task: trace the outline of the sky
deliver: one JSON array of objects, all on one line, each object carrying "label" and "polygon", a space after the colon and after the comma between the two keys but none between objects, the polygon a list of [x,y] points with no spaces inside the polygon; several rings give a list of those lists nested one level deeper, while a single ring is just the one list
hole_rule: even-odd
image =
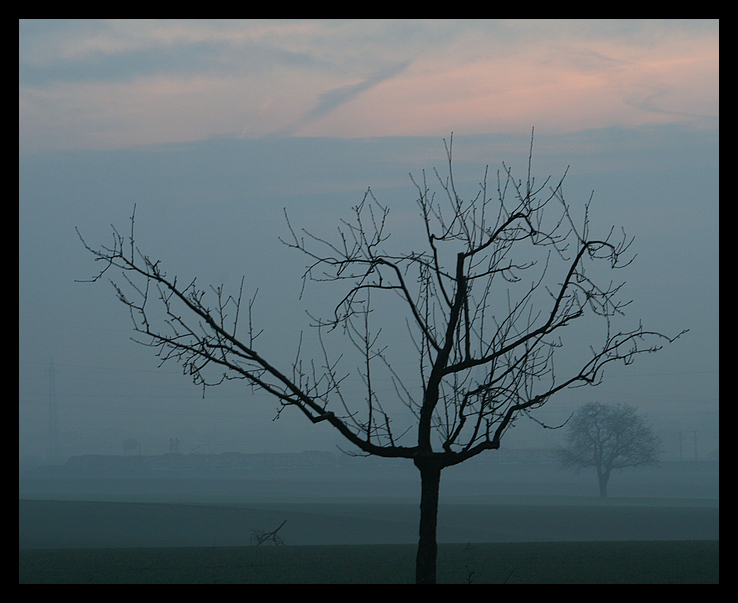
[{"label": "sky", "polygon": [[[583,402],[630,403],[648,416],[671,457],[680,454],[706,456],[719,447],[718,191],[719,187],[719,27],[717,21],[625,20],[368,21],[364,20],[189,21],[21,20],[19,24],[19,453],[22,460],[46,458],[50,399],[56,401],[61,454],[122,453],[122,440],[136,438],[146,454],[168,453],[170,438],[180,438],[182,452],[290,452],[335,449],[342,439],[325,425],[313,426],[297,411],[275,418],[275,402],[236,381],[203,393],[172,363],[160,368],[152,350],[134,344],[129,317],[108,282],[80,283],[99,268],[77,238],[76,226],[92,246],[111,242],[111,224],[126,233],[136,203],[136,239],[143,253],[159,259],[171,274],[235,291],[243,275],[248,295],[259,289],[253,317],[264,331],[264,348],[289,367],[302,331],[310,332],[306,312],[329,305],[328,294],[313,283],[300,298],[305,259],[278,242],[287,235],[284,208],[295,226],[330,234],[370,188],[389,207],[398,250],[411,241],[419,220],[410,176],[445,168],[444,141],[453,133],[455,179],[463,194],[474,196],[487,164],[494,175],[503,161],[522,177],[526,172],[531,130],[535,126],[533,171],[542,178],[569,170],[563,193],[578,213],[595,190],[590,219],[605,233],[614,224],[635,236],[636,261],[622,275],[629,298],[628,321],[671,335],[690,328],[689,333],[660,352],[609,370],[601,387],[562,392],[535,415],[544,422],[562,421]],[[523,421],[502,442],[509,447],[556,446],[563,434]]]}]

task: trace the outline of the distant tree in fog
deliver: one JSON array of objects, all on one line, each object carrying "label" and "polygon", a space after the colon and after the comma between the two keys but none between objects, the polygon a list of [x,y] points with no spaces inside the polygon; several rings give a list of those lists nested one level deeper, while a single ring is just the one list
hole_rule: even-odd
[{"label": "distant tree in fog", "polygon": [[572,467],[578,469],[595,468],[598,478],[600,497],[606,498],[608,483],[612,470],[651,464],[656,462],[661,451],[661,443],[644,416],[639,416],[635,407],[625,404],[609,405],[593,402],[584,405],[573,415],[568,424],[566,435],[566,446],[558,451],[561,462],[564,467]]},{"label": "distant tree in fog", "polygon": [[[311,423],[328,423],[362,454],[411,460],[420,472],[421,488],[419,541],[416,562],[416,582],[436,582],[436,527],[441,471],[488,450],[499,449],[502,437],[517,419],[543,406],[556,393],[570,386],[599,384],[605,366],[617,360],[629,365],[637,354],[656,351],[668,337],[641,327],[615,330],[613,320],[627,304],[606,272],[629,265],[631,238],[611,227],[598,236],[592,234],[587,200],[577,221],[563,195],[564,176],[557,182],[536,182],[531,173],[533,138],[526,181],[515,179],[507,165],[497,172],[496,182],[488,186],[486,170],[473,198],[462,200],[452,175],[452,141],[446,146],[448,170],[443,177],[434,171],[438,196],[429,189],[425,173],[415,184],[419,214],[416,249],[406,222],[390,247],[389,210],[369,191],[333,235],[295,230],[287,219],[288,239],[283,243],[308,257],[302,287],[311,281],[324,284],[338,296],[324,316],[312,319],[316,332],[314,357],[302,361],[307,346],[301,337],[292,361],[266,357],[263,333],[252,325],[253,298],[243,304],[243,286],[231,297],[222,286],[206,288],[168,275],[160,263],[141,253],[134,243],[134,208],[129,239],[113,228],[113,246],[94,249],[81,241],[103,267],[92,282],[115,270],[123,275],[113,288],[129,312],[141,344],[154,348],[163,362],[176,361],[203,388],[240,378],[278,400],[278,414],[289,407],[299,410]],[[568,372],[553,364],[567,326],[583,325],[570,341],[582,346],[568,356]],[[341,361],[357,367],[352,391]],[[332,337],[347,343],[336,356],[327,350]],[[395,361],[409,359],[410,370]]]}]

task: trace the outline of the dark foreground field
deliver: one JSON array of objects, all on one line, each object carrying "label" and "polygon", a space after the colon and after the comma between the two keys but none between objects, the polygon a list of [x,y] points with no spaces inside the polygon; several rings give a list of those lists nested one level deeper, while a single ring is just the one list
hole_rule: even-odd
[{"label": "dark foreground field", "polygon": [[[419,511],[418,503],[334,503],[330,502],[227,504],[178,504],[87,501],[19,500],[19,548],[69,548],[232,547],[249,546],[252,529],[263,531],[273,530],[287,519],[279,534],[288,546],[412,544],[417,542]],[[719,540],[719,506],[709,500],[689,506],[669,506],[667,500],[655,500],[648,504],[575,499],[566,504],[525,504],[527,499],[503,499],[506,503],[466,504],[446,503],[439,509],[437,538],[440,543],[636,541]]]},{"label": "dark foreground field", "polygon": [[[344,545],[332,546],[227,547],[20,550],[19,555],[19,583],[301,583],[408,583],[413,581],[415,547],[411,545]],[[719,541],[643,541],[639,542],[590,542],[445,544],[439,545],[438,580],[442,583],[719,583]]]},{"label": "dark foreground field", "polygon": [[[413,503],[305,503],[177,504],[86,501],[19,500],[19,582],[26,583],[404,583],[413,581],[419,507]],[[439,581],[453,583],[637,583],[710,583],[719,581],[719,507],[717,501],[636,501],[567,500],[565,505],[545,499],[529,505],[530,499],[507,498],[476,504],[447,503],[439,512]],[[287,546],[249,546],[252,529],[267,531],[286,521],[280,532]]]}]

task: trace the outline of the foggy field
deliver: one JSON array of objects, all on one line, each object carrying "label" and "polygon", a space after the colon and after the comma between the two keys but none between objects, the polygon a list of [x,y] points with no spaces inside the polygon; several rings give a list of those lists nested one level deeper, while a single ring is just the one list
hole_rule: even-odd
[{"label": "foggy field", "polygon": [[[350,469],[272,468],[231,479],[210,477],[170,478],[19,479],[19,582],[396,582],[413,582],[419,518],[417,471],[399,464],[376,473],[351,464]],[[472,464],[448,475],[438,514],[439,581],[466,583],[470,572],[474,583],[529,582],[716,582],[718,578],[719,522],[719,468],[716,464],[661,468],[617,475],[613,490],[619,494],[604,501],[592,495],[597,490],[592,476],[567,474],[541,466],[512,465],[476,471]],[[251,547],[252,529],[269,532],[287,520],[280,533],[286,547]]]},{"label": "foggy field", "polygon": [[[279,533],[287,545],[349,545],[416,544],[419,512],[417,502],[358,503],[326,501],[322,502],[229,504],[171,504],[77,501],[21,500],[19,504],[19,548],[222,547],[250,546],[251,529],[263,531],[275,529],[285,518],[287,522]],[[680,501],[613,501],[603,504],[596,500],[571,499],[565,504],[526,504],[526,497],[508,499],[508,505],[497,502],[482,504],[444,504],[439,509],[437,538],[440,543],[478,542],[617,541],[648,540],[719,540],[719,507],[716,501],[693,502],[693,506],[676,506]]]},{"label": "foggy field", "polygon": [[[413,582],[415,546],[411,545],[381,545],[347,546],[334,546],[107,549],[25,550],[19,551],[19,583],[405,583]],[[659,542],[602,542],[443,544],[439,546],[438,583],[640,583],[719,583],[719,541],[664,541]]]},{"label": "foggy field", "polygon": [[[86,501],[19,500],[19,582],[66,583],[261,583],[265,582],[322,583],[413,582],[419,508],[416,502],[355,503],[343,502],[188,504]],[[602,503],[596,499],[558,499],[502,497],[482,503],[444,504],[439,511],[439,582],[467,583],[470,571],[474,583],[632,582],[717,582],[719,578],[719,502],[710,500],[626,499]],[[269,531],[287,519],[280,533],[287,547],[250,546],[251,529]]]}]

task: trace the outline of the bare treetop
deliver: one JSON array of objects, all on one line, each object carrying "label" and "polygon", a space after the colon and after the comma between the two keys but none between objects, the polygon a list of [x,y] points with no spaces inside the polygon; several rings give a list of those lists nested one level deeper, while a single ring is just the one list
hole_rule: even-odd
[{"label": "bare treetop", "polygon": [[[634,259],[626,254],[633,240],[611,228],[604,238],[590,238],[588,199],[581,225],[576,224],[560,189],[565,176],[552,186],[549,178],[537,186],[529,171],[527,181],[515,180],[509,167],[497,173],[495,197],[490,197],[486,170],[476,198],[466,202],[459,197],[452,176],[452,141],[447,145],[448,177],[434,173],[443,193],[438,198],[431,192],[424,172],[421,183],[414,181],[425,231],[426,249],[400,253],[387,252],[389,210],[368,189],[350,221],[343,220],[335,241],[290,227],[291,239],[282,242],[305,253],[312,260],[303,276],[307,281],[347,281],[347,290],[330,317],[315,319],[315,326],[331,329],[341,326],[367,360],[383,362],[391,372],[397,393],[420,420],[419,447],[431,451],[430,433],[438,433],[446,464],[458,463],[488,448],[495,448],[516,414],[542,406],[552,394],[568,386],[600,383],[603,365],[619,359],[629,364],[636,353],[659,350],[660,346],[642,344],[650,334],[640,327],[627,332],[612,332],[610,319],[630,303],[617,297],[621,285],[598,286],[586,273],[585,261],[605,260],[611,269],[625,267]],[[407,388],[389,364],[367,325],[373,297],[391,292],[399,295],[405,307],[424,387],[422,399]],[[553,356],[561,344],[556,333],[589,310],[604,319],[604,341],[577,373],[558,380],[553,371]],[[361,422],[346,408],[346,415],[366,444],[380,439],[390,449],[396,448],[389,418],[368,381],[368,413]],[[519,259],[523,244],[546,251],[542,261]],[[534,293],[545,286],[549,306],[533,310]],[[520,284],[535,267],[536,273],[515,299],[510,294],[510,284]],[[491,315],[490,308],[507,295],[507,310],[503,316]],[[338,391],[341,386],[330,371],[330,381]],[[552,257],[565,267],[554,270]],[[478,367],[484,367],[484,378],[477,378]],[[543,216],[546,208],[556,216]],[[511,257],[514,245],[519,256]]]}]

